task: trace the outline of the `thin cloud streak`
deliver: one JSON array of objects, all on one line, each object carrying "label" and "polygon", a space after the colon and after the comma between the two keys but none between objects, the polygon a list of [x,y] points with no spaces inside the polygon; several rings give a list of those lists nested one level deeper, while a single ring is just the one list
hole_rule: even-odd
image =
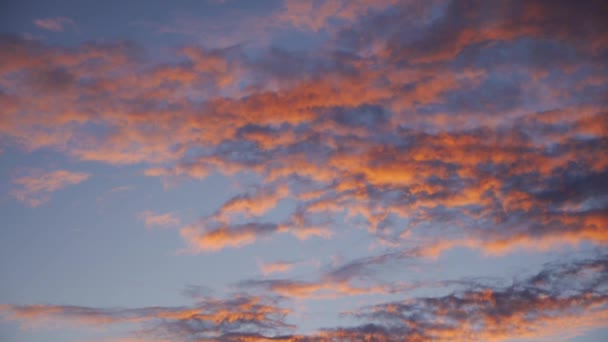
[{"label": "thin cloud streak", "polygon": [[162,214],[155,213],[151,211],[142,211],[137,215],[140,220],[144,222],[147,228],[158,227],[169,227],[178,226],[181,221],[173,212]]},{"label": "thin cloud streak", "polygon": [[49,31],[58,32],[63,32],[67,27],[71,27],[72,29],[77,30],[76,23],[72,19],[64,17],[53,17],[51,18],[47,18],[34,20],[34,24],[38,27]]},{"label": "thin cloud streak", "polygon": [[36,207],[43,204],[51,199],[51,195],[55,192],[69,186],[75,185],[85,181],[90,177],[90,174],[65,170],[57,170],[46,172],[42,170],[31,170],[22,175],[13,178],[13,182],[15,186],[11,193],[16,199],[32,207]]},{"label": "thin cloud streak", "polygon": [[258,262],[259,268],[263,275],[267,275],[275,273],[283,273],[287,272],[291,270],[299,264],[297,262],[277,261],[278,262],[266,263],[262,262]]}]

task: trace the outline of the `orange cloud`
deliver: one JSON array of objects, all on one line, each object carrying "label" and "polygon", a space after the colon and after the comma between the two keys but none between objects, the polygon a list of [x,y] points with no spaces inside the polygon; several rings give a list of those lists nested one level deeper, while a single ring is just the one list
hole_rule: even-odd
[{"label": "orange cloud", "polygon": [[285,1],[284,8],[278,14],[279,19],[301,29],[308,30],[318,31],[326,28],[331,20],[336,20],[351,21],[371,10],[376,10],[385,8],[398,2],[394,0],[371,1],[367,0],[353,0],[349,1],[339,0],[318,1],[312,0],[304,0],[302,1],[292,0]]},{"label": "orange cloud", "polygon": [[189,244],[193,251],[217,251],[227,247],[241,247],[253,243],[259,237],[277,230],[277,226],[273,224],[262,224],[250,223],[246,224],[233,226],[224,226],[206,231],[201,231],[201,229],[195,226],[186,226],[180,230],[180,234]]},{"label": "orange cloud", "polygon": [[274,208],[280,200],[285,199],[289,194],[288,186],[280,185],[276,189],[266,188],[261,189],[250,195],[249,194],[234,197],[225,203],[218,211],[216,215],[219,219],[223,219],[227,216],[239,213],[245,213],[249,215],[260,215]]},{"label": "orange cloud", "polygon": [[268,263],[260,262],[259,261],[258,265],[262,274],[266,275],[274,273],[282,273],[287,272],[294,268],[297,264],[298,263],[292,262],[279,261],[279,262]]},{"label": "orange cloud", "polygon": [[144,222],[147,227],[155,227],[153,226],[167,227],[179,225],[181,221],[173,212],[164,214],[157,214],[153,212],[149,211],[143,211],[138,214],[138,218]]},{"label": "orange cloud", "polygon": [[[11,320],[15,320],[29,325],[42,324],[50,322],[64,322],[77,325],[94,326],[122,325],[127,324],[139,326],[145,324],[152,328],[145,328],[141,327],[136,330],[136,335],[144,336],[146,340],[159,338],[163,339],[170,335],[172,341],[174,337],[193,334],[204,340],[209,339],[223,339],[223,335],[246,333],[250,331],[258,333],[293,328],[282,321],[284,316],[290,311],[279,307],[270,298],[237,296],[231,299],[225,300],[209,298],[192,307],[149,307],[130,309],[107,309],[87,307],[47,305],[29,305],[25,306],[5,305],[0,306],[0,314]],[[190,330],[187,325],[198,326],[197,331]],[[181,326],[186,329],[182,331],[174,330]]]},{"label": "orange cloud", "polygon": [[[130,309],[107,309],[73,306],[33,305],[20,306],[0,305],[0,312],[5,318],[29,324],[50,321],[64,321],[80,325],[105,325],[128,324],[137,326],[135,334],[153,340],[159,338],[180,339],[194,337],[203,340],[248,341],[264,340],[303,341],[362,340],[387,341],[466,340],[503,341],[513,339],[569,338],[602,327],[608,316],[608,295],[605,288],[608,265],[606,255],[599,255],[588,259],[547,264],[536,274],[510,281],[508,286],[489,286],[474,280],[462,281],[463,289],[432,297],[413,297],[365,307],[344,314],[354,316],[363,323],[352,327],[328,327],[320,331],[297,335],[287,334],[296,327],[283,322],[291,311],[277,306],[278,302],[269,297],[237,296],[231,299],[206,298],[196,305],[187,307],[149,307]],[[343,281],[332,283],[328,277],[326,282],[312,283],[283,280],[253,281],[241,284],[245,286],[264,286],[280,294],[298,298],[325,298],[337,293],[356,295],[383,292],[382,288],[356,288]]]},{"label": "orange cloud", "polygon": [[306,282],[283,280],[270,280],[266,281],[261,281],[257,282],[253,281],[243,283],[243,286],[256,286],[267,290],[274,294],[290,298],[309,299],[333,299],[345,296],[387,294],[394,291],[394,287],[381,285],[375,286],[355,286],[345,281],[338,282],[330,281]]},{"label": "orange cloud", "polygon": [[78,184],[88,179],[91,175],[80,172],[75,172],[64,170],[58,170],[46,172],[39,170],[31,170],[28,174],[15,177],[12,182],[17,186],[11,193],[16,199],[27,204],[32,207],[38,206],[50,200],[52,193],[69,186]]},{"label": "orange cloud", "polygon": [[[599,94],[607,79],[594,51],[603,38],[593,30],[601,24],[592,6],[573,7],[562,2],[552,7],[540,2],[502,3],[497,9],[455,1],[445,6],[396,2],[332,1],[287,2],[276,15],[289,25],[313,31],[336,26],[329,39],[310,53],[265,49],[253,59],[240,47],[213,50],[190,45],[174,52],[171,62],[158,63],[141,59],[141,48],[130,42],[86,43],[69,49],[17,37],[0,37],[7,53],[0,55],[1,133],[29,151],[48,147],[80,160],[119,164],[142,164],[146,175],[163,177],[166,183],[181,177],[203,178],[216,172],[231,176],[254,175],[256,192],[241,192],[216,211],[217,215],[180,230],[185,241],[199,251],[245,246],[268,234],[289,232],[299,238],[337,236],[337,227],[364,226],[372,236],[399,246],[429,234],[457,236],[464,247],[507,251],[538,241],[590,241],[605,245],[603,219],[582,218],[587,211],[603,208],[604,187],[594,191],[571,183],[568,191],[578,195],[566,200],[558,182],[576,183],[578,177],[597,185],[608,167],[603,146],[607,123]],[[287,196],[297,207],[287,222],[270,222],[270,229],[251,229]],[[524,55],[521,38],[573,51],[564,54],[533,52]],[[518,227],[508,234],[487,234],[471,243],[466,235],[478,231],[478,226]],[[590,17],[585,28],[560,14],[572,12],[575,18]],[[554,70],[565,82],[547,78]],[[577,176],[573,166],[578,164],[585,174]],[[565,24],[554,26],[555,15]],[[309,193],[303,187],[315,188]]]},{"label": "orange cloud", "polygon": [[605,255],[578,262],[557,264],[547,267],[535,275],[518,281],[507,287],[490,287],[480,284],[472,283],[465,290],[452,293],[445,296],[414,298],[377,305],[352,313],[360,319],[364,320],[367,324],[349,328],[333,328],[321,333],[324,338],[372,339],[380,341],[422,341],[431,340],[442,341],[467,340],[500,341],[518,339],[570,338],[601,327],[608,314],[606,292],[601,278],[605,276],[606,268]]}]

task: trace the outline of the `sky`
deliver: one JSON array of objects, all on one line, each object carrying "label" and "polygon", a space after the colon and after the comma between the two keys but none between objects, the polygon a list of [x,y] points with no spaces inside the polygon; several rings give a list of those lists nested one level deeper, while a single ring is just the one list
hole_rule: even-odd
[{"label": "sky", "polygon": [[254,0],[144,1],[4,0],[0,2],[0,340],[9,342],[262,341],[322,342],[347,341],[608,341],[608,4],[601,0]]}]

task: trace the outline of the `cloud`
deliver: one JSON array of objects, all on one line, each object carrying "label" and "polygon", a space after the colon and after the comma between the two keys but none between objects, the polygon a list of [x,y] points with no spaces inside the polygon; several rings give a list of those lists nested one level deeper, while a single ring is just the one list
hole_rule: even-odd
[{"label": "cloud", "polygon": [[138,214],[138,218],[144,222],[147,227],[156,227],[154,226],[163,227],[167,227],[176,226],[180,224],[180,220],[174,212],[163,214],[158,214],[151,211],[143,211]]},{"label": "cloud", "polygon": [[78,172],[74,172],[66,170],[45,171],[36,169],[28,171],[23,175],[18,176],[12,179],[15,187],[10,193],[19,201],[25,203],[32,207],[38,206],[50,200],[52,193],[69,186],[78,184],[88,179],[90,175],[86,173]]},{"label": "cloud", "polygon": [[577,262],[549,265],[536,275],[520,280],[516,280],[511,285],[503,287],[490,287],[478,284],[474,284],[468,289],[439,297],[422,297],[372,306],[360,312],[352,314],[367,322],[359,327],[327,330],[326,336],[330,336],[355,339],[376,337],[378,341],[401,339],[408,341],[429,340],[443,341],[468,339],[500,341],[514,339],[538,339],[552,337],[568,338],[602,326],[608,314],[608,305],[606,289],[606,256]]},{"label": "cloud", "polygon": [[[547,265],[539,274],[496,285],[478,279],[401,282],[382,279],[383,271],[435,261],[450,249],[463,248],[498,258],[523,250],[540,255],[566,246],[572,249],[605,248],[608,243],[608,116],[605,106],[608,83],[605,1],[495,1],[490,4],[472,0],[430,1],[286,1],[262,14],[249,16],[233,12],[207,20],[177,14],[175,24],[156,28],[159,32],[185,34],[201,42],[164,50],[164,55],[151,57],[140,44],[128,41],[95,41],[65,46],[15,35],[0,35],[0,133],[7,144],[27,152],[53,150],[75,161],[135,166],[148,176],[161,178],[167,183],[186,178],[200,179],[219,174],[246,184],[227,200],[194,222],[181,222],[175,213],[140,212],[137,217],[147,226],[176,227],[189,253],[229,252],[257,244],[283,250],[285,234],[312,245],[316,238],[369,242],[368,248],[384,248],[377,255],[363,256],[361,244],[347,251],[360,257],[293,278],[289,272],[301,265],[296,254],[257,265],[264,278],[244,279],[234,287],[260,295],[225,299],[208,297],[196,286],[186,293],[197,302],[190,306],[111,309],[56,305],[3,305],[0,310],[10,319],[27,322],[56,321],[89,325],[130,325],[147,339],[245,341],[319,341],[339,340],[419,341],[536,339],[553,335],[561,328],[568,337],[605,325],[608,313],[606,301],[606,257]],[[380,299],[390,301],[343,313],[361,324],[349,327],[333,326],[301,335],[284,320],[290,313],[277,298],[301,302],[311,299],[330,300],[349,296],[367,303]],[[15,176],[12,196],[34,207],[48,201],[55,191],[87,180],[88,174],[60,170]],[[65,17],[37,20],[42,29],[62,31],[76,26]],[[279,47],[288,33],[307,38]]]},{"label": "cloud", "polygon": [[101,326],[122,325],[126,324],[140,326],[136,331],[136,335],[155,340],[160,339],[176,339],[223,340],[232,335],[237,336],[252,333],[268,333],[293,328],[282,321],[283,317],[290,311],[276,306],[277,302],[269,298],[241,296],[225,300],[214,298],[205,298],[195,305],[187,307],[147,307],[128,309],[109,309],[74,306],[44,305],[28,305],[24,306],[10,305],[0,305],[0,312],[6,319],[19,321],[28,325],[42,325],[53,322],[61,322],[78,326]]},{"label": "cloud", "polygon": [[[414,297],[364,307],[343,314],[358,319],[362,324],[349,327],[329,327],[305,334],[292,334],[297,327],[284,323],[291,310],[279,307],[280,302],[270,297],[240,295],[230,299],[205,297],[196,305],[179,307],[148,307],[129,309],[106,309],[89,307],[42,305],[1,305],[0,312],[6,319],[19,321],[27,325],[60,322],[90,326],[128,324],[133,327],[133,334],[151,339],[186,339],[233,341],[314,341],[343,340],[414,341],[428,340],[447,341],[466,339],[500,341],[525,338],[535,340],[554,337],[566,338],[575,336],[603,326],[608,314],[608,294],[606,288],[608,280],[608,258],[602,254],[587,259],[546,264],[540,271],[532,275],[515,279],[508,285],[489,285],[473,280],[461,283],[466,285],[463,289],[433,297]],[[263,283],[291,295],[307,295],[316,290],[316,285],[283,281],[267,281]]]},{"label": "cloud", "polygon": [[[204,20],[190,12],[178,10],[171,13],[169,21],[153,21],[145,19],[134,23],[158,35],[183,35],[190,41],[214,48],[224,48],[246,44],[266,45],[271,43],[273,36],[280,27],[279,23],[273,16],[271,9],[266,9],[259,14],[252,11],[247,11],[231,6],[224,6],[221,11],[213,11],[211,15],[204,16]],[[268,7],[261,3],[260,8]]]},{"label": "cloud", "polygon": [[[455,284],[457,282],[426,282],[422,283],[402,282],[385,283],[372,277],[376,273],[377,267],[391,263],[393,267],[408,257],[402,252],[390,252],[376,256],[360,258],[339,266],[323,270],[316,280],[302,280],[285,278],[277,279],[251,279],[240,282],[237,286],[244,289],[257,290],[275,295],[301,299],[334,299],[346,296],[378,295],[402,293],[412,291],[420,288],[443,287]],[[265,276],[272,273],[286,272],[298,264],[291,262],[278,262],[269,264],[261,264],[260,268]]]},{"label": "cloud", "polygon": [[[602,41],[604,36],[602,29],[605,25],[597,14],[606,9],[604,4],[597,1],[588,1],[578,7],[567,1],[559,1],[552,5],[539,1],[501,1],[491,6],[487,4],[479,4],[472,0],[455,0],[447,2],[442,16],[431,23],[418,39],[412,39],[407,35],[397,36],[398,32],[407,32],[406,23],[398,24],[399,30],[391,31],[393,35],[386,46],[391,56],[395,58],[405,58],[416,63],[429,63],[443,61],[452,59],[469,47],[489,42],[512,41],[523,37],[530,38],[556,38],[568,41],[576,45],[588,43],[588,48],[594,47],[596,41]],[[407,16],[406,11],[411,7],[406,4],[399,8],[401,12],[397,12],[396,16]],[[583,18],[589,25],[583,28],[576,23]]]},{"label": "cloud", "polygon": [[[543,251],[557,245],[606,244],[606,189],[600,183],[607,170],[606,141],[608,123],[603,103],[608,76],[601,60],[606,51],[598,13],[604,6],[593,1],[574,7],[562,1],[551,7],[542,2],[499,2],[497,6],[476,5],[472,1],[456,0],[448,2],[325,2],[285,3],[286,19],[293,26],[312,31],[335,26],[314,51],[292,51],[260,45],[254,55],[242,45],[216,49],[191,45],[174,50],[169,62],[144,59],[142,48],[131,42],[84,43],[69,49],[15,36],[1,36],[0,43],[9,52],[0,56],[0,103],[3,107],[0,131],[25,150],[53,149],[81,161],[93,161],[115,165],[138,164],[146,169],[145,174],[170,180],[187,177],[202,178],[217,172],[231,177],[251,176],[255,183],[218,207],[215,213],[179,229],[186,245],[197,252],[243,247],[280,233],[289,233],[302,240],[312,237],[339,238],[345,227],[364,228],[377,243],[391,242],[395,248],[416,250],[421,255],[437,255],[457,245],[499,255],[522,248]],[[272,217],[272,210],[281,202],[292,208],[287,219]],[[588,18],[589,25],[581,28],[563,14],[571,12],[575,18]]]},{"label": "cloud", "polygon": [[415,257],[416,255],[401,251],[392,251],[384,253],[378,255],[358,258],[341,265],[333,267],[325,271],[322,277],[325,279],[338,282],[350,281],[352,279],[368,278],[376,272],[375,267],[388,264],[392,266],[408,259]]},{"label": "cloud", "polygon": [[251,244],[259,237],[266,235],[278,230],[278,225],[270,223],[247,223],[242,225],[224,226],[204,231],[195,226],[187,226],[181,229],[180,233],[184,239],[190,243],[191,250],[196,251],[215,251],[220,250],[226,247],[239,247]]},{"label": "cloud", "polygon": [[371,1],[361,0],[355,0],[351,1],[337,0],[320,1],[310,0],[299,1],[293,0],[288,0],[284,2],[284,8],[276,15],[280,20],[288,23],[300,29],[316,31],[326,28],[334,21],[351,22],[364,15],[369,11],[383,9],[398,2],[394,0]]},{"label": "cloud", "polygon": [[294,268],[298,263],[296,262],[279,261],[277,262],[267,263],[261,262],[257,263],[263,275],[268,275],[274,273],[282,273],[287,272]]},{"label": "cloud", "polygon": [[38,27],[49,31],[58,32],[62,32],[68,27],[72,27],[75,31],[77,28],[76,24],[72,19],[64,17],[53,17],[51,18],[38,19],[34,20],[34,24]]},{"label": "cloud", "polygon": [[347,281],[334,281],[330,279],[323,279],[316,281],[305,281],[286,279],[268,279],[266,280],[248,280],[240,282],[238,287],[257,290],[279,296],[298,299],[334,299],[347,296],[369,296],[383,294],[391,294],[413,290],[416,286],[409,284],[354,285]]},{"label": "cloud", "polygon": [[289,191],[288,187],[283,185],[274,189],[271,187],[262,188],[252,194],[244,194],[236,196],[227,201],[218,211],[215,215],[219,220],[225,219],[225,216],[234,214],[243,213],[250,215],[254,215],[258,216],[274,208],[280,200],[287,198]]}]

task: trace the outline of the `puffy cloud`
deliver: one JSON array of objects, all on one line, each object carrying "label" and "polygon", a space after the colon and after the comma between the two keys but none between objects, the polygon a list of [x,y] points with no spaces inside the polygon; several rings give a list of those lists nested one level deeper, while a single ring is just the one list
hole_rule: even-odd
[{"label": "puffy cloud", "polygon": [[[190,252],[212,252],[259,243],[275,244],[274,235],[289,234],[300,240],[367,234],[372,247],[386,247],[379,255],[361,258],[323,270],[315,277],[243,280],[236,288],[299,300],[368,295],[406,298],[350,313],[362,321],[360,327],[333,327],[306,335],[294,335],[283,319],[289,312],[268,299],[206,300],[190,307],[115,309],[43,305],[1,307],[7,317],[23,321],[58,320],[95,325],[140,324],[145,337],[170,340],[287,341],[383,340],[387,341],[532,339],[553,335],[558,327],[569,326],[571,335],[601,326],[606,320],[606,258],[549,266],[539,274],[502,287],[467,281],[385,282],[375,278],[383,267],[428,260],[458,246],[497,256],[522,249],[543,252],[565,245],[604,247],[608,244],[608,117],[605,107],[608,73],[605,63],[608,44],[603,1],[496,1],[491,4],[472,0],[430,1],[329,1],[288,1],[265,17],[248,18],[231,28],[218,24],[230,37],[213,38],[214,47],[187,45],[154,59],[146,58],[142,47],[132,42],[85,42],[68,48],[8,34],[0,37],[0,133],[3,139],[28,151],[51,149],[77,160],[140,167],[147,176],[163,177],[166,182],[184,177],[203,178],[218,172],[248,184],[196,223],[180,222],[174,213],[143,212],[138,217],[148,226],[176,226]],[[88,179],[86,174],[65,171],[41,172],[15,177],[13,196],[33,206],[48,200],[53,192]],[[269,30],[277,29],[315,35],[314,49],[284,49],[267,46]],[[438,297],[407,297],[415,290],[456,285],[466,287]],[[213,19],[198,26],[191,21],[163,30],[200,36],[202,26],[217,24]],[[296,263],[283,261],[258,265],[265,276],[291,270]],[[41,24],[60,32],[71,24],[56,18]],[[250,39],[262,46],[233,45]],[[235,38],[243,26],[249,32]]]},{"label": "puffy cloud", "polygon": [[[415,247],[424,255],[434,255],[454,246],[478,248],[491,253],[505,253],[516,248],[587,242],[605,245],[605,188],[598,185],[606,170],[606,115],[602,105],[608,77],[601,61],[604,52],[602,23],[597,16],[603,5],[593,1],[574,7],[561,1],[550,7],[542,2],[500,2],[496,7],[458,0],[447,2],[392,2],[342,1],[286,3],[281,17],[300,28],[317,30],[335,23],[339,28],[316,51],[296,52],[266,47],[253,56],[241,46],[219,49],[188,46],[176,50],[171,62],[157,63],[143,58],[140,47],[130,42],[87,43],[67,49],[13,36],[3,36],[0,41],[7,51],[0,64],[0,102],[3,106],[0,132],[27,149],[53,148],[77,159],[115,164],[143,164],[149,176],[202,178],[216,172],[231,176],[254,175],[256,184],[234,196],[212,215],[179,230],[187,245],[200,252],[247,245],[276,233],[290,233],[300,239],[337,237],[340,226],[363,226],[379,241],[402,247]],[[284,200],[296,205],[288,220],[269,219],[271,210]],[[563,14],[572,12],[576,18],[588,18],[588,25],[581,29]]]},{"label": "puffy cloud", "polygon": [[26,171],[25,174],[19,175],[12,179],[15,186],[11,193],[16,199],[33,207],[38,206],[50,200],[52,193],[69,186],[78,184],[88,179],[90,175],[86,173],[63,170],[46,171],[36,169],[34,170]]}]

